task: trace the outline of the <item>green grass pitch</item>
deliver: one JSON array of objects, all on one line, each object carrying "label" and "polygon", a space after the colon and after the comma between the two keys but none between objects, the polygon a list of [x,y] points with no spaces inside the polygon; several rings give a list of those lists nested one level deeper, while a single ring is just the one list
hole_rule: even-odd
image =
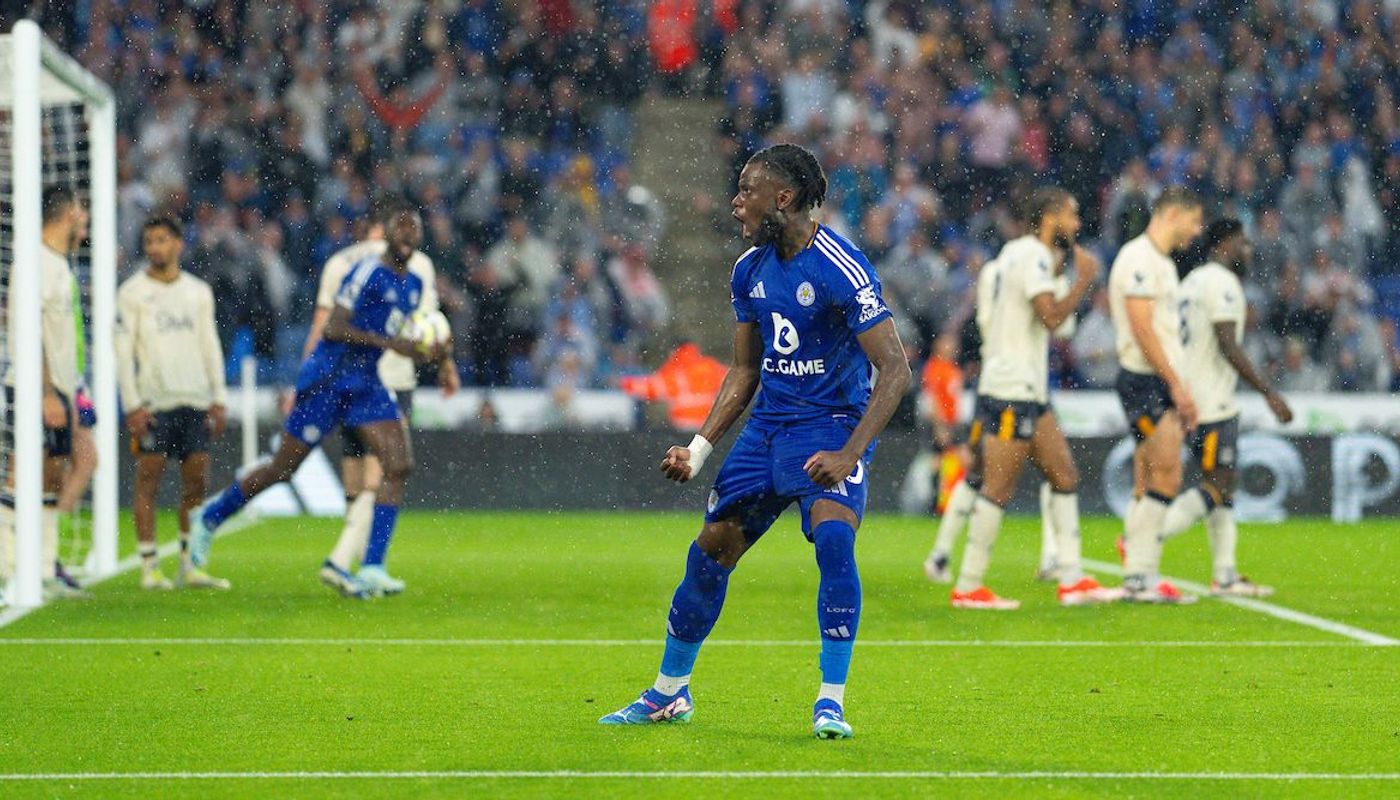
[{"label": "green grass pitch", "polygon": [[[785,517],[735,573],[723,617],[700,658],[692,685],[698,709],[691,725],[628,729],[599,727],[595,719],[633,699],[655,677],[667,605],[700,517],[641,513],[469,514],[405,513],[389,565],[410,584],[404,596],[364,602],[341,599],[317,583],[316,568],[339,528],[338,520],[265,520],[216,542],[212,568],[235,584],[231,593],[144,593],[132,572],[95,587],[93,600],[48,606],[0,631],[0,775],[68,774],[64,779],[0,781],[2,797],[645,797],[707,793],[722,796],[1383,797],[1400,795],[1400,648],[1377,646],[1209,599],[1191,607],[1057,608],[1050,585],[1033,583],[1039,523],[1011,519],[998,545],[988,583],[1026,605],[1016,613],[952,611],[944,587],[927,584],[919,566],[934,533],[931,521],[878,516],[867,521],[858,541],[865,608],[846,701],[855,739],[821,743],[810,736],[810,709],[818,683],[814,559],[793,518]],[[1314,519],[1241,528],[1241,564],[1246,573],[1279,588],[1276,604],[1400,639],[1400,532],[1391,521],[1343,527]],[[1199,529],[1169,543],[1164,572],[1208,582],[1205,534]],[[1115,521],[1085,520],[1085,556],[1109,561]],[[435,772],[421,777],[247,776],[251,773]],[[863,773],[860,778],[715,773]],[[79,778],[92,773],[163,773],[164,777]],[[1369,780],[1318,779],[1319,774],[1371,775]],[[245,773],[238,776],[175,777],[169,773]],[[1292,782],[1237,775],[1302,775]],[[485,771],[533,774],[484,778]]]}]

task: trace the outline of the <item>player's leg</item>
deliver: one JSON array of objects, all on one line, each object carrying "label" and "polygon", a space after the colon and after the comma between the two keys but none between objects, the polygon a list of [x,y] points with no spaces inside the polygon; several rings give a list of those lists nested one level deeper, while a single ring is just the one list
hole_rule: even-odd
[{"label": "player's leg", "polygon": [[235,480],[214,498],[198,508],[191,516],[190,559],[192,566],[202,569],[207,565],[209,550],[218,527],[243,508],[260,493],[275,485],[289,480],[314,446],[291,435],[283,435],[277,451],[270,460],[256,467],[241,479]]},{"label": "player's leg", "polygon": [[[63,428],[45,430],[46,456],[43,465],[43,503],[41,537],[41,554],[45,595],[54,598],[85,598],[89,596],[76,582],[64,575],[60,577],[58,554],[61,515],[58,504],[65,478],[72,466],[74,432],[78,425],[72,407],[68,405],[69,424]],[[69,401],[63,397],[66,406]]]},{"label": "player's leg", "polygon": [[207,502],[194,513],[191,520],[190,557],[192,566],[203,568],[207,565],[208,554],[217,528],[248,504],[254,497],[272,486],[289,480],[314,447],[320,444],[322,437],[342,421],[349,398],[347,392],[334,386],[313,386],[297,393],[283,426],[283,434],[277,451],[270,460],[262,463]]},{"label": "player's leg", "polygon": [[142,572],[140,583],[142,590],[172,590],[175,586],[161,571],[158,563],[157,518],[157,496],[167,457],[162,452],[144,452],[138,449],[136,456],[136,464],[132,503],[132,508]]},{"label": "player's leg", "polygon": [[990,562],[992,548],[999,534],[1005,506],[1012,498],[1031,445],[1028,435],[1023,438],[1017,434],[1023,431],[1029,434],[1015,417],[1015,409],[1009,406],[1000,411],[995,433],[989,430],[982,438],[983,481],[968,522],[968,540],[952,597],[953,607],[1004,610],[1019,608],[1019,602],[998,597],[984,585],[985,575]]},{"label": "player's leg", "polygon": [[[67,471],[57,498],[57,507],[59,522],[59,541],[72,542],[79,535],[77,510],[90,485],[97,466],[97,450],[92,428],[96,421],[95,416],[90,410],[79,412],[79,423],[72,428],[71,455]],[[79,588],[78,582],[65,572],[60,557],[55,564],[56,576],[73,588]]]},{"label": "player's leg", "polygon": [[[1201,483],[1178,494],[1168,509],[1160,537],[1164,541],[1184,532],[1205,518],[1224,499],[1216,482],[1223,477],[1219,473],[1219,456],[1223,432],[1219,423],[1202,425],[1192,432],[1188,441],[1188,449],[1201,467],[1203,477]],[[1233,474],[1228,477],[1233,485]]]},{"label": "player's leg", "polygon": [[598,720],[601,724],[616,725],[686,722],[692,717],[694,707],[689,688],[690,678],[701,647],[721,614],[730,577],[741,558],[766,532],[786,504],[773,496],[771,434],[751,422],[741,431],[719,471],[711,493],[703,527],[688,549],[684,575],[673,595],[667,619],[665,646],[656,681],[634,702]]},{"label": "player's leg", "polygon": [[68,423],[60,428],[45,428],[44,433],[45,455],[42,467],[43,503],[41,523],[41,558],[42,574],[46,593],[55,597],[73,596],[78,593],[65,583],[57,580],[56,574],[60,519],[58,500],[66,473],[71,465],[73,436],[76,420],[70,400],[60,393],[59,397],[65,408]]},{"label": "player's leg", "polygon": [[227,579],[213,576],[193,563],[190,554],[191,521],[207,494],[210,459],[206,439],[205,448],[186,454],[180,464],[181,482],[181,496],[178,520],[180,541],[180,564],[176,583],[182,587],[227,590],[232,586]]},{"label": "player's leg", "polygon": [[1121,591],[1106,588],[1084,573],[1081,558],[1081,543],[1078,492],[1080,476],[1066,438],[1053,412],[1046,412],[1038,419],[1030,456],[1047,480],[1042,485],[1043,512],[1050,520],[1055,536],[1054,545],[1058,583],[1057,596],[1061,605],[1079,605],[1115,601],[1121,597]]},{"label": "player's leg", "polygon": [[1141,445],[1144,468],[1145,493],[1133,508],[1126,522],[1124,598],[1135,601],[1179,603],[1193,601],[1167,582],[1161,580],[1159,572],[1162,549],[1161,533],[1168,509],[1180,488],[1182,468],[1180,455],[1184,431],[1175,410],[1167,410],[1155,423]]},{"label": "player's leg", "polygon": [[1035,577],[1038,582],[1053,582],[1057,580],[1060,571],[1058,565],[1058,534],[1056,530],[1052,510],[1052,501],[1053,491],[1049,481],[1041,481],[1038,493],[1041,527],[1041,546],[1039,564]]},{"label": "player's leg", "polygon": [[322,578],[326,579],[328,570],[338,575],[348,575],[362,555],[368,540],[368,532],[372,522],[375,497],[373,491],[367,489],[368,447],[355,429],[346,427],[341,429],[342,449],[342,479],[347,505],[345,520],[340,534],[323,567]]},{"label": "player's leg", "polygon": [[[854,544],[860,518],[856,510],[836,500],[824,498],[813,502],[809,515],[809,524],[820,574],[817,602],[817,616],[821,639],[820,671],[821,683],[813,713],[814,732],[820,738],[846,738],[852,735],[852,729],[844,719],[844,692],[860,618],[862,591],[855,557]],[[855,487],[847,485],[847,498]],[[859,505],[864,506],[862,490]]]},{"label": "player's leg", "polygon": [[952,549],[966,525],[971,514],[982,482],[981,444],[982,424],[979,420],[974,420],[969,432],[968,449],[971,454],[966,477],[954,487],[939,523],[934,544],[924,563],[925,574],[933,582],[946,584],[952,582],[950,567]]},{"label": "player's leg", "polygon": [[357,578],[378,594],[397,594],[404,590],[405,584],[387,573],[384,566],[387,552],[395,530],[405,485],[412,468],[411,448],[404,427],[398,419],[383,419],[358,426],[356,430],[380,464],[383,474],[376,496],[368,541]]}]

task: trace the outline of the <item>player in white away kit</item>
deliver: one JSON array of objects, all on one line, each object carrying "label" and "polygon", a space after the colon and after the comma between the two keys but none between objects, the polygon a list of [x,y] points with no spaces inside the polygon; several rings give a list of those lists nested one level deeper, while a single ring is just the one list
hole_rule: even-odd
[{"label": "player in white away kit", "polygon": [[[351,571],[366,549],[382,470],[354,428],[342,427],[342,479],[347,501],[346,519],[340,537],[320,569],[322,582],[349,597],[364,597],[367,590],[354,579]],[[367,258],[382,256],[385,252],[383,207],[372,213],[365,239],[340,250],[327,259],[320,278],[316,307],[303,354],[303,361],[315,349],[344,280],[354,265]],[[379,363],[379,375],[384,384],[394,395],[407,430],[411,420],[414,391],[417,385],[416,367],[412,360],[386,349]],[[434,264],[428,256],[416,249],[408,261],[408,271],[421,279],[424,288],[419,309],[439,311]],[[455,370],[443,370],[438,374],[444,395],[451,396],[460,388],[460,380]],[[395,579],[389,587],[390,593],[400,592],[404,587]]]},{"label": "player in white away kit", "polygon": [[179,461],[182,489],[178,515],[180,555],[177,583],[182,587],[228,589],[229,581],[211,576],[191,563],[189,555],[190,513],[201,505],[207,491],[210,437],[222,435],[225,425],[226,390],[223,353],[216,328],[213,292],[207,283],[181,270],[182,226],[173,217],[154,217],[143,225],[142,244],[149,266],[124,281],[117,294],[118,314],[115,341],[122,400],[136,464],[133,512],[142,566],[141,588],[149,590],[168,590],[176,587],[158,567],[156,524],[157,493],[168,458]]},{"label": "player in white away kit", "polygon": [[1292,412],[1283,398],[1262,379],[1240,346],[1245,326],[1246,308],[1242,279],[1253,251],[1239,220],[1223,219],[1211,224],[1204,237],[1204,250],[1209,260],[1191,271],[1181,284],[1182,339],[1185,350],[1186,381],[1199,412],[1199,425],[1190,438],[1190,449],[1203,471],[1201,484],[1179,495],[1168,509],[1161,536],[1164,540],[1184,531],[1205,518],[1213,564],[1212,594],[1263,598],[1274,593],[1270,587],[1255,584],[1237,573],[1235,555],[1237,535],[1233,511],[1233,493],[1236,481],[1235,466],[1238,451],[1239,411],[1235,394],[1240,377],[1263,395],[1272,413],[1284,425],[1292,420]]},{"label": "player in white away kit", "polygon": [[[1064,606],[1117,600],[1119,594],[1083,574],[1079,556],[1078,474],[1064,436],[1048,403],[1048,361],[1050,336],[1077,308],[1102,269],[1094,256],[1073,243],[1081,225],[1076,200],[1060,188],[1039,189],[1031,199],[1027,219],[1032,233],[1007,243],[995,261],[987,265],[978,283],[977,319],[982,335],[982,364],[974,433],[981,439],[982,487],[970,515],[968,542],[951,601],[956,608],[1008,610],[1020,607],[1017,601],[1000,598],[983,584],[992,548],[1000,528],[1005,504],[1010,501],[1027,458],[1039,466],[1054,490],[1050,511],[1055,518],[1060,568],[1058,598]],[[1056,276],[1071,253],[1075,260],[1076,280],[1067,295],[1056,300]]]},{"label": "player in white away kit", "polygon": [[[952,584],[954,579],[950,566],[952,550],[970,517],[982,484],[981,437],[984,433],[981,423],[974,417],[968,431],[967,446],[972,455],[964,478],[953,487],[938,525],[934,544],[922,565],[926,576],[933,583]],[[1043,481],[1040,488],[1040,504],[1042,524],[1041,556],[1035,579],[1044,582],[1056,582],[1060,572],[1057,565],[1057,537],[1052,510],[1054,492],[1049,481]],[[1053,332],[1053,338],[1067,340],[1072,338],[1076,329],[1076,317],[1070,316]],[[1072,288],[1067,276],[1062,273],[1055,278],[1054,298],[1057,302],[1068,296]],[[979,275],[979,290],[982,277],[992,282],[995,271],[989,262]]]},{"label": "player in white away kit", "polygon": [[[43,497],[41,553],[45,597],[55,598],[88,596],[57,577],[57,558],[60,513],[56,503],[64,480],[64,467],[71,463],[76,417],[74,402],[80,382],[78,332],[81,326],[75,315],[78,287],[68,260],[87,236],[88,214],[81,200],[67,186],[48,186],[42,194],[42,244],[39,255],[42,368],[43,380],[42,423],[44,427]],[[12,486],[6,485],[0,497],[0,579],[12,578],[15,541]],[[5,436],[14,436],[14,375],[11,369],[5,374]],[[9,293],[10,316],[18,296]],[[15,467],[12,462],[6,476],[12,481]],[[10,440],[10,459],[14,458],[13,444]]]},{"label": "player in white away kit", "polygon": [[1180,327],[1177,267],[1169,254],[1197,238],[1202,228],[1202,208],[1198,197],[1182,187],[1167,187],[1156,200],[1146,232],[1124,245],[1112,265],[1109,282],[1110,309],[1115,331],[1120,370],[1116,388],[1137,444],[1134,456],[1135,495],[1126,517],[1123,547],[1125,566],[1124,599],[1132,602],[1183,603],[1195,602],[1169,582],[1160,580],[1161,534],[1168,507],[1179,490],[1182,477],[1181,450],[1185,431],[1196,428],[1197,409],[1178,371],[1184,366]]}]

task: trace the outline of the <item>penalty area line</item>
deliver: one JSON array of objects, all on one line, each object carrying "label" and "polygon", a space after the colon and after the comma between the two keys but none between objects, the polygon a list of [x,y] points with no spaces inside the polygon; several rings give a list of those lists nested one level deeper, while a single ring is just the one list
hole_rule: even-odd
[{"label": "penalty area line", "polygon": [[303,771],[116,772],[0,774],[0,782],[178,780],[183,781],[234,780],[301,780],[388,779],[411,780],[435,779],[454,780],[553,780],[557,779],[648,780],[698,779],[703,780],[819,780],[842,779],[893,780],[960,780],[1023,781],[1059,780],[1106,781],[1198,781],[1245,782],[1354,781],[1388,782],[1400,780],[1400,773],[1236,772],[1159,772],[1137,771],[1105,772],[1077,771],[653,771],[557,771],[457,770],[453,771]]},{"label": "penalty area line", "polygon": [[[1371,645],[1382,646],[1400,645],[1400,640],[1333,620],[1309,614],[1258,599],[1211,595],[1209,587],[1192,581],[1162,575],[1163,580],[1170,581],[1186,591],[1207,596],[1224,603],[1348,638]],[[1121,577],[1125,573],[1120,565],[1085,558],[1082,565],[1087,569]]]}]

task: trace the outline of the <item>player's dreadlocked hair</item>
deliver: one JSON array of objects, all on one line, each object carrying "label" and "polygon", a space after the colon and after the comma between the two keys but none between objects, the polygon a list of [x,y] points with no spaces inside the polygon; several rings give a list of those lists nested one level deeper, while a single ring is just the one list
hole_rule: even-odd
[{"label": "player's dreadlocked hair", "polygon": [[799,145],[788,143],[780,143],[759,151],[750,158],[750,163],[758,163],[788,182],[795,190],[794,211],[806,211],[823,204],[827,190],[827,180],[819,163],[813,154]]},{"label": "player's dreadlocked hair", "polygon": [[1024,208],[1024,219],[1031,230],[1039,230],[1046,215],[1061,209],[1072,197],[1067,190],[1057,187],[1047,186],[1036,189],[1027,199]]}]

